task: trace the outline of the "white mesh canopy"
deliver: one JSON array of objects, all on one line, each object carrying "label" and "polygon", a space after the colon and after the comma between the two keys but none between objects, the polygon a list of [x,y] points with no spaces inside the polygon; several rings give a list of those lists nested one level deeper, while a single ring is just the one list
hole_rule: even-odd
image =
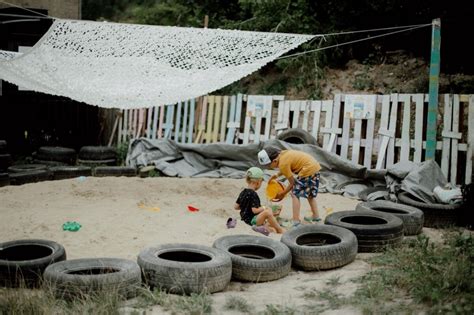
[{"label": "white mesh canopy", "polygon": [[24,54],[0,51],[0,78],[30,90],[68,97],[75,100],[107,108],[141,108],[174,103],[203,95],[223,87],[257,70],[269,62],[313,37],[308,35],[254,32],[231,30],[188,28],[67,20],[55,20],[50,29],[33,48]]}]

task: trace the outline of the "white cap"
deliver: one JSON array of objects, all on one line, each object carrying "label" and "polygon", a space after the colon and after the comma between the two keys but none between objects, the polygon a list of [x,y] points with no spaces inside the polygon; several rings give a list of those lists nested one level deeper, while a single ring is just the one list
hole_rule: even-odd
[{"label": "white cap", "polygon": [[262,150],[258,152],[258,160],[261,165],[267,165],[271,163],[271,160],[269,156],[265,150]]}]

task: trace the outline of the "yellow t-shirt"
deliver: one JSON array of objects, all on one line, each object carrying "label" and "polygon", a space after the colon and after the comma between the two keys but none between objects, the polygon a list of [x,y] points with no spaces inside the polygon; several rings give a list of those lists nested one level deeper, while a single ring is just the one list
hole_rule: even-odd
[{"label": "yellow t-shirt", "polygon": [[321,167],[319,163],[310,155],[304,152],[295,150],[282,150],[279,157],[278,167],[280,171],[278,175],[283,175],[287,178],[289,178],[296,174],[300,177],[306,177],[311,176],[315,174],[320,171]]}]

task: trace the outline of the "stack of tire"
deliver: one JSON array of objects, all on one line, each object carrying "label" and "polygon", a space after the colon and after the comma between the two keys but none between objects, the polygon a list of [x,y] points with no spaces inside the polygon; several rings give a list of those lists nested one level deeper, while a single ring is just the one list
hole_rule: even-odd
[{"label": "stack of tire", "polygon": [[457,224],[459,217],[459,212],[461,208],[461,204],[450,204],[428,203],[424,202],[413,196],[407,192],[402,192],[397,195],[399,202],[409,206],[414,207],[420,210],[424,213],[424,226],[434,228],[442,228],[451,227]]},{"label": "stack of tire", "polygon": [[379,211],[359,210],[358,211],[348,210],[333,213],[326,217],[325,224],[338,226],[350,230],[356,235],[358,243],[358,252],[374,252],[381,251],[388,247],[392,247],[398,245],[402,241],[404,233],[404,228],[403,221],[399,218],[389,213],[384,213]]},{"label": "stack of tire", "polygon": [[10,154],[8,154],[7,149],[7,142],[4,140],[0,140],[0,187],[9,185],[10,181],[9,174],[6,172],[8,168],[12,163],[12,159]]},{"label": "stack of tire", "polygon": [[48,180],[52,179],[52,174],[48,169],[47,165],[41,164],[22,164],[18,165],[13,165],[8,168],[9,175],[10,177],[10,181],[11,185],[21,185],[29,183],[34,183]]},{"label": "stack of tire", "polygon": [[43,146],[38,149],[35,156],[35,163],[47,165],[52,167],[53,166],[75,165],[76,159],[76,152],[74,149],[70,148],[54,146],[55,147],[49,146]]},{"label": "stack of tire", "polygon": [[94,176],[100,177],[111,176],[136,176],[137,172],[135,168],[131,167],[119,166],[114,166],[117,162],[117,152],[116,148],[108,146],[85,146],[80,149],[79,154],[79,158],[78,163],[81,165],[85,165],[89,166],[94,167]]}]

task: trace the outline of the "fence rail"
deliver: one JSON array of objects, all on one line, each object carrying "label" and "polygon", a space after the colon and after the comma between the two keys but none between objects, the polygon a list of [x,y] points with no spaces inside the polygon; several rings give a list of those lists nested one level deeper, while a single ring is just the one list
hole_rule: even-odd
[{"label": "fence rail", "polygon": [[[229,96],[211,95],[171,105],[121,111],[118,121],[117,135],[118,143],[124,143],[133,138],[144,137],[151,139],[168,138],[180,143],[232,143],[239,144],[256,143],[277,137],[282,132],[290,128],[300,128],[309,132],[325,150],[334,152],[344,158],[373,169],[382,169],[404,160],[423,162],[426,149],[426,134],[428,99],[428,94],[353,95],[337,94],[333,100],[287,100],[281,95],[246,95],[238,94]],[[474,140],[474,95],[440,94],[438,118],[438,140],[436,144],[436,160],[449,181],[453,183],[470,183],[472,179],[472,164]]]}]

